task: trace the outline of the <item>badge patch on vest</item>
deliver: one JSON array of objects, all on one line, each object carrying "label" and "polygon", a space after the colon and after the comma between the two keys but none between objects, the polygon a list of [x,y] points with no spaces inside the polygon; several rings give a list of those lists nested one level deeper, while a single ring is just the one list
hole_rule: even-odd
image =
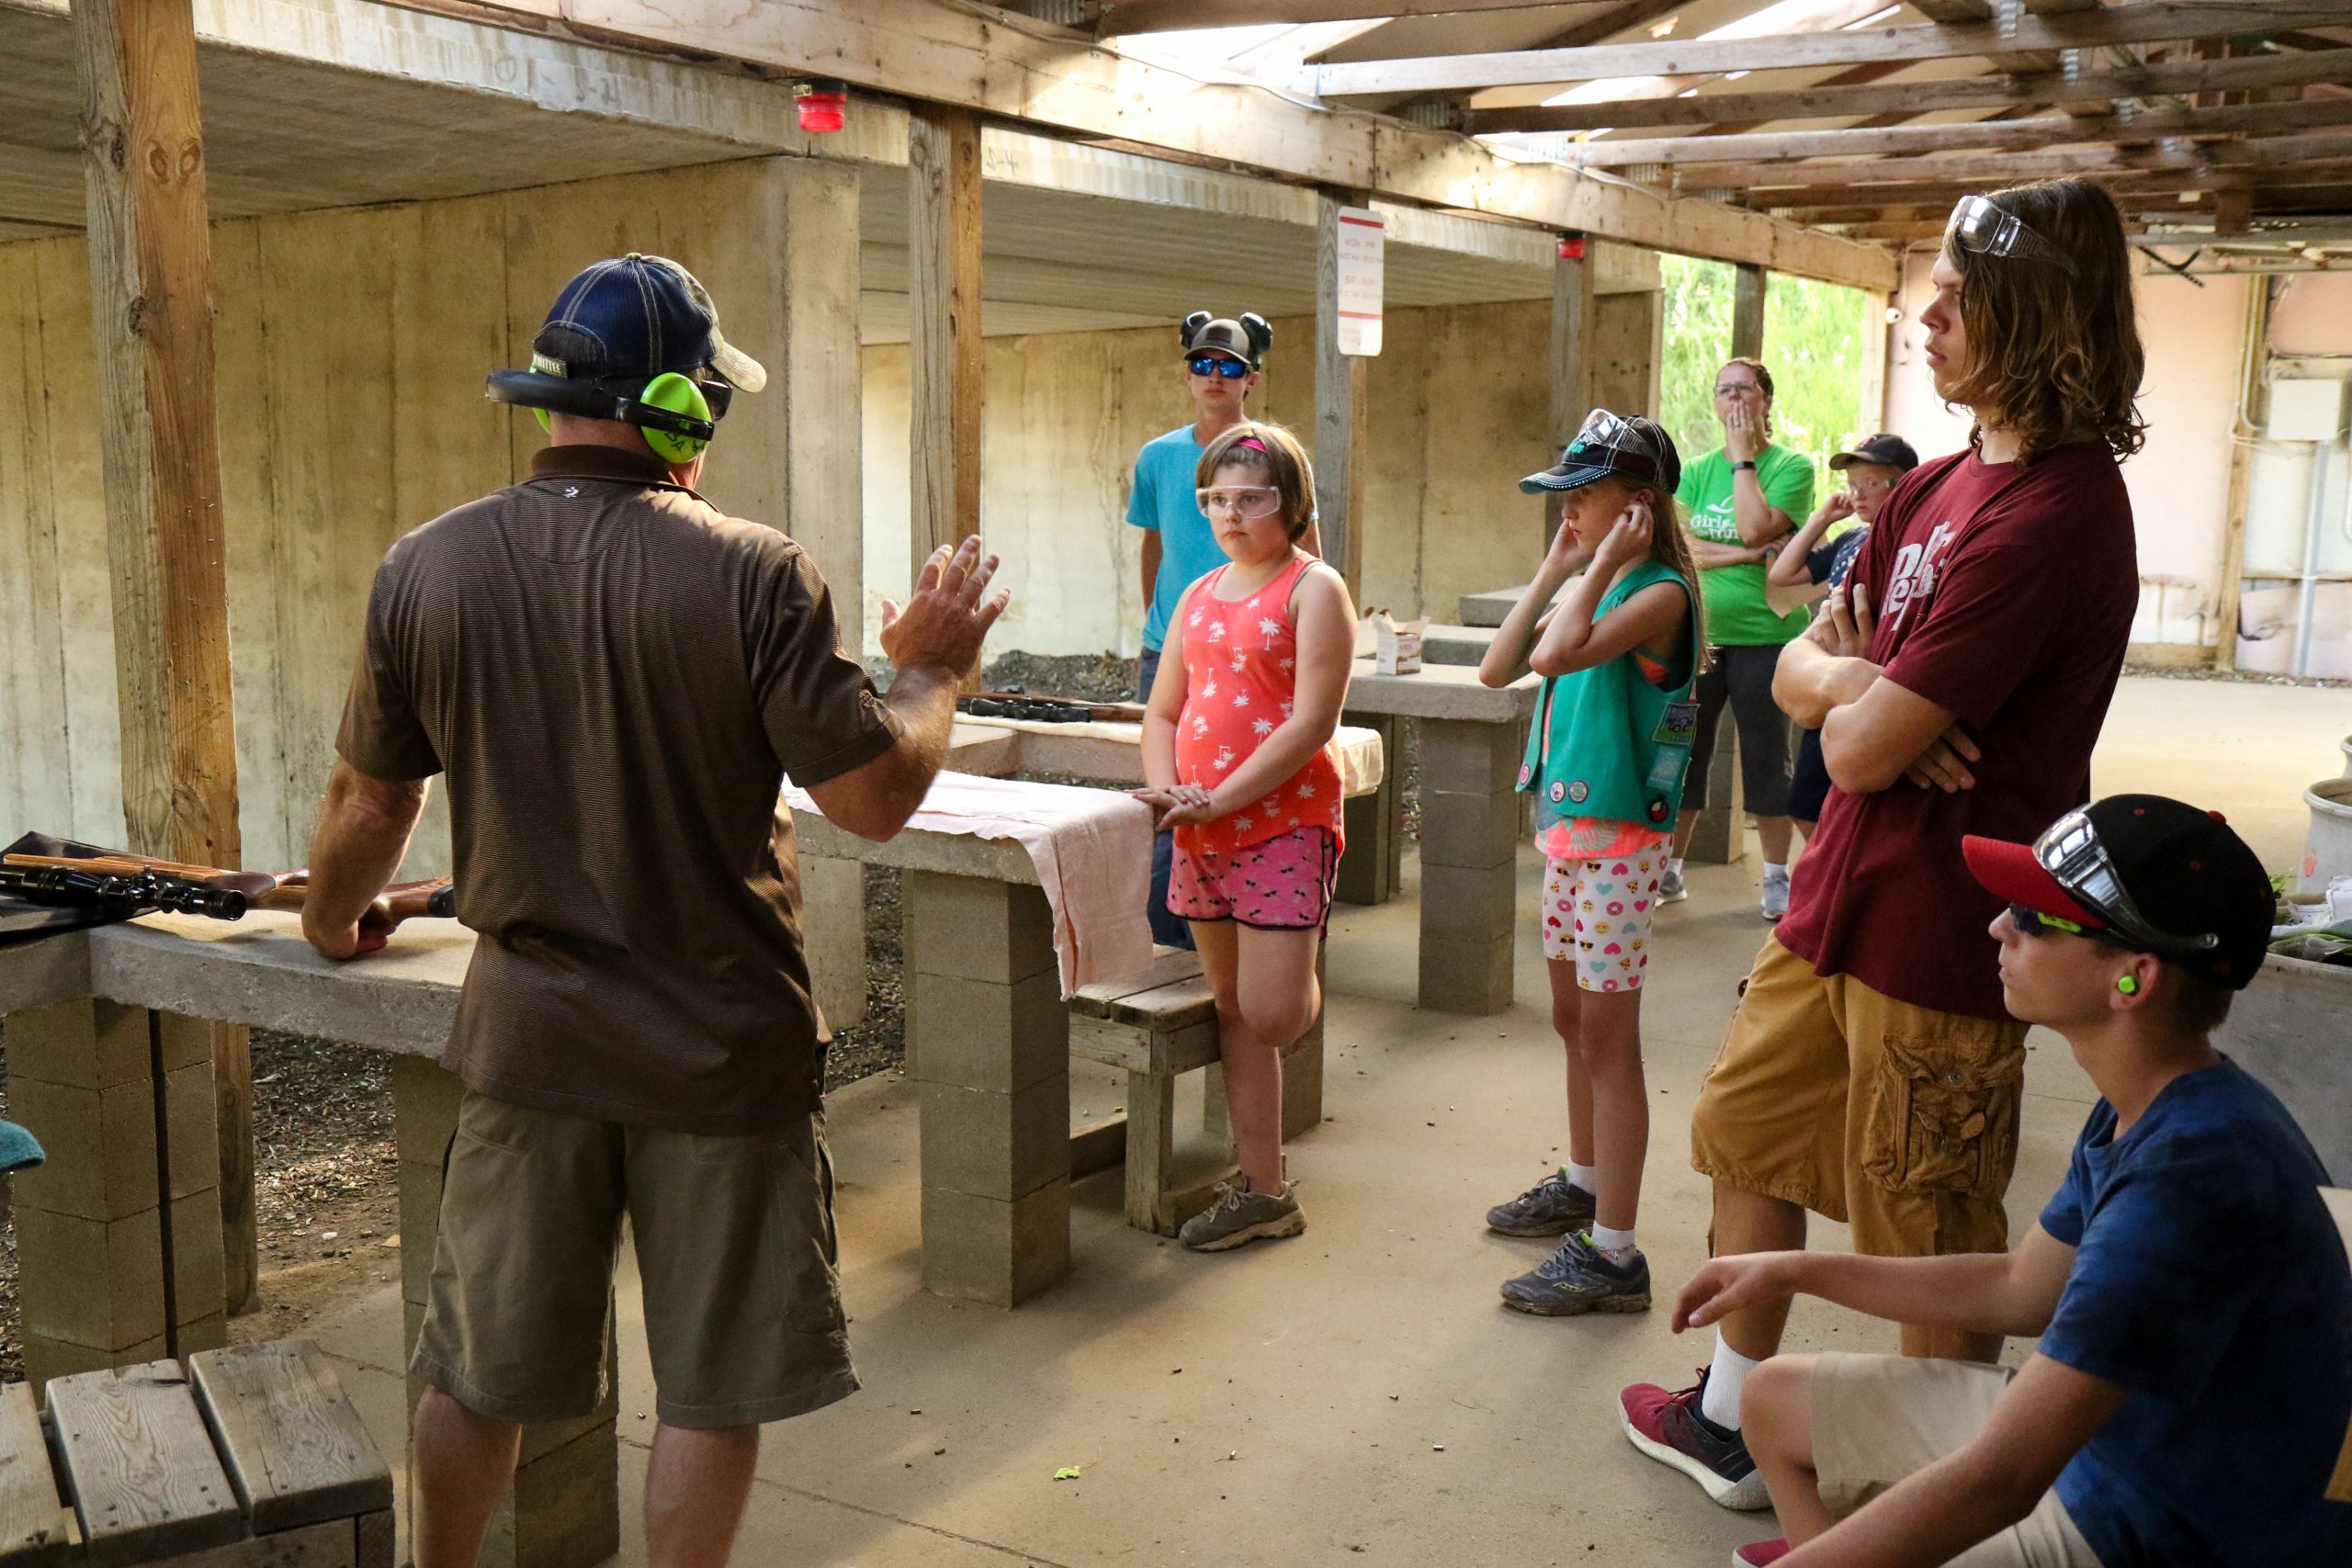
[{"label": "badge patch on vest", "polygon": [[1523,762],[1518,773],[1518,788],[1525,789],[1532,780],[1533,773],[1532,763]]},{"label": "badge patch on vest", "polygon": [[1551,801],[1556,805],[1566,795],[1566,786],[1561,782],[1555,780],[1549,786],[1548,795]]},{"label": "badge patch on vest", "polygon": [[1570,801],[1579,805],[1584,804],[1589,798],[1590,789],[1587,782],[1582,780],[1576,780],[1567,786],[1566,794]]},{"label": "badge patch on vest", "polygon": [[1667,803],[1663,797],[1654,797],[1649,804],[1647,810],[1648,818],[1654,823],[1664,823],[1668,817]]}]

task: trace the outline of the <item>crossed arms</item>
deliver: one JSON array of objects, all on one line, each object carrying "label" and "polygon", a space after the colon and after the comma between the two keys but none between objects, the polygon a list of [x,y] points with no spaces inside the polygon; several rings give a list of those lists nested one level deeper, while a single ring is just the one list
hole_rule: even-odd
[{"label": "crossed arms", "polygon": [[1808,631],[1784,647],[1774,673],[1773,694],[1781,708],[1802,725],[1820,730],[1824,761],[1833,784],[1851,795],[1883,791],[1901,779],[1950,793],[1973,786],[1974,777],[1967,766],[1982,755],[1951,711],[1900,686],[1866,657],[1874,626],[1865,584],[1831,590]]}]

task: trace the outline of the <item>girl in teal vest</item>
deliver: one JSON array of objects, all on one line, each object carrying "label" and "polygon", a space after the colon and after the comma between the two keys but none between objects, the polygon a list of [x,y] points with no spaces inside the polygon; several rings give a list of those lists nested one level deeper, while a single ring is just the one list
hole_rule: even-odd
[{"label": "girl in teal vest", "polygon": [[1527,1192],[1488,1212],[1489,1227],[1511,1235],[1566,1237],[1552,1258],[1500,1287],[1507,1306],[1545,1316],[1647,1310],[1650,1276],[1634,1233],[1649,1125],[1638,1019],[1658,888],[1671,844],[1697,714],[1690,694],[1707,649],[1688,537],[1674,511],[1680,462],[1669,436],[1652,421],[1594,410],[1556,466],[1520,481],[1522,491],[1558,493],[1563,522],[1538,573],[1496,635],[1479,672],[1487,685],[1502,686],[1532,670],[1545,679],[1518,787],[1536,795],[1537,844],[1548,861],[1539,921],[1551,981],[1554,1022],[1566,1048],[1570,1162]]}]

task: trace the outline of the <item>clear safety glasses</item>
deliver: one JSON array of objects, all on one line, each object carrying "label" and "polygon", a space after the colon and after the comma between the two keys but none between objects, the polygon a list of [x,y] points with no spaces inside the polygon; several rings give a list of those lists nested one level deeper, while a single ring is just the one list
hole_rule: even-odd
[{"label": "clear safety glasses", "polygon": [[1973,253],[2011,258],[2046,261],[2075,272],[2075,263],[2064,252],[1984,197],[1972,195],[1960,199],[1948,220],[1946,243]]},{"label": "clear safety glasses", "polygon": [[2220,936],[2211,932],[2186,935],[2162,931],[2140,913],[2126,891],[2087,813],[2079,807],[2063,817],[2037,840],[2032,849],[2037,862],[2075,900],[2100,917],[2115,933],[2144,950],[2160,953],[2201,952],[2219,947]]},{"label": "clear safety glasses", "polygon": [[1564,455],[1563,461],[1601,466],[1632,478],[1657,478],[1657,457],[1651,442],[1643,432],[1607,409],[1595,409],[1589,413]]},{"label": "clear safety glasses", "polygon": [[1280,508],[1280,493],[1274,486],[1225,486],[1196,490],[1196,501],[1204,515],[1227,513],[1247,519],[1257,519],[1272,514]]}]

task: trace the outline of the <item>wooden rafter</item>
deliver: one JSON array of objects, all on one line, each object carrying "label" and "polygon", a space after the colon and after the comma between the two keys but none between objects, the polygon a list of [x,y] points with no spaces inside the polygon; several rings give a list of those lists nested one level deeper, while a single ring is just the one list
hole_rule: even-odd
[{"label": "wooden rafter", "polygon": [[[1546,0],[1103,0],[1094,27],[1103,36],[1138,34],[1167,30],[1278,23],[1306,23],[1525,8],[1544,4]],[[1570,0],[1562,9],[1582,8]]]},{"label": "wooden rafter", "polygon": [[2323,24],[2341,17],[2341,4],[2298,4],[2288,0],[2135,0],[2086,12],[2018,18],[2013,27],[1993,21],[1894,26],[1759,37],[1708,38],[1316,65],[1304,69],[1296,84],[1320,98],[1620,78],[1849,65],[1895,57],[1914,61],[1975,57],[2031,49],[2063,50],[2180,39]]},{"label": "wooden rafter", "polygon": [[2041,115],[2028,118],[1933,125],[1709,136],[1597,140],[1576,144],[1567,157],[1580,167],[1618,167],[1752,160],[1772,164],[1826,156],[1899,155],[1945,151],[2023,151],[2070,143],[2144,141],[2162,137],[2201,138],[2352,123],[2352,95],[2281,103],[2156,111],[2130,117]]},{"label": "wooden rafter", "polygon": [[1677,167],[1676,175],[1687,187],[1767,189],[1940,182],[1962,185],[2003,184],[2061,176],[2122,177],[2148,171],[2214,172],[2229,169],[2280,171],[2302,165],[2352,159],[2352,134],[2268,137],[2208,146],[2124,148],[2095,146],[2029,152],[1883,159],[1843,159],[1794,164],[1747,163],[1693,164]]},{"label": "wooden rafter", "polygon": [[[1800,216],[1810,223],[1839,221],[1823,215],[1834,209],[1855,213],[1849,220],[1867,220],[1888,204],[1934,204],[1973,190],[1985,190],[2016,181],[1998,175],[1975,179],[1950,178],[1898,184],[1838,186],[1754,186],[1741,193],[1750,206]],[[2099,177],[2099,183],[2116,197],[2160,197],[2246,187],[2261,193],[2352,183],[2352,158],[2283,166],[2231,166],[2200,170],[2125,171]]]},{"label": "wooden rafter", "polygon": [[1465,117],[1464,130],[1473,134],[1702,126],[1730,121],[1770,121],[2074,103],[2114,102],[2146,96],[2219,91],[2251,91],[2327,83],[2352,83],[2352,48],[2303,53],[2170,62],[2084,73],[2069,82],[2061,71],[2031,74],[1997,73],[1932,80],[1713,94],[1684,98],[1614,99],[1585,103],[1474,110]]}]

